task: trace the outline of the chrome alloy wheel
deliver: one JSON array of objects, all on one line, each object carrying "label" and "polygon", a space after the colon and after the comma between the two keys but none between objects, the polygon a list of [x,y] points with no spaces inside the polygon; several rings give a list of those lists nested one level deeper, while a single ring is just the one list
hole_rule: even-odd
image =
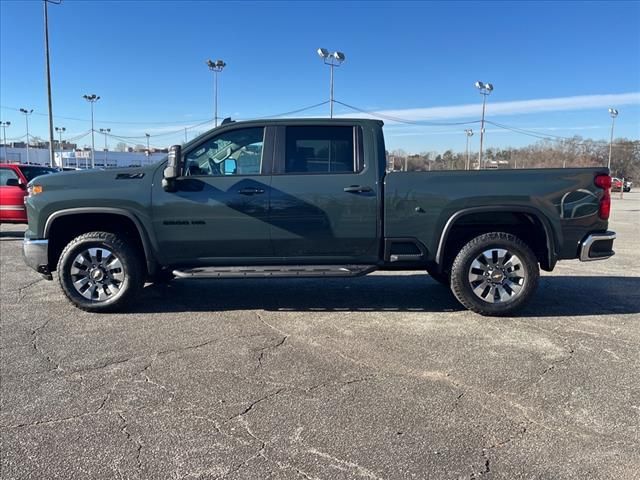
[{"label": "chrome alloy wheel", "polygon": [[77,255],[72,264],[70,272],[75,290],[85,298],[89,300],[100,302],[113,298],[119,293],[126,276],[123,266],[119,258],[112,252],[106,248],[102,247],[88,248]]},{"label": "chrome alloy wheel", "polygon": [[522,262],[518,256],[502,248],[493,248],[484,251],[477,256],[471,264],[468,275],[468,280],[475,295],[482,300],[489,303],[505,303],[518,297],[525,284],[527,275]]}]

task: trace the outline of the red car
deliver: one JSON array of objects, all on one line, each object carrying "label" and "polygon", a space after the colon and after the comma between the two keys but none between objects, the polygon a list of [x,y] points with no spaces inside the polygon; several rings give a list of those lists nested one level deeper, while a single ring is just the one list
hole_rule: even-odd
[{"label": "red car", "polygon": [[57,169],[35,165],[7,164],[0,164],[0,223],[27,223],[26,208],[25,210],[24,199],[27,193],[27,183],[32,179],[38,176],[53,173],[58,171]]},{"label": "red car", "polygon": [[612,177],[611,182],[611,191],[620,191],[623,189],[623,185],[622,181],[618,178]]}]

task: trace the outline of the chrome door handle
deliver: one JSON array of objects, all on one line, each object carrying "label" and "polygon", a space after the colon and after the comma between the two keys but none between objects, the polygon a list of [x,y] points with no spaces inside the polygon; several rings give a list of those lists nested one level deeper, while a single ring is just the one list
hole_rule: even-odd
[{"label": "chrome door handle", "polygon": [[373,191],[371,187],[368,186],[352,185],[348,187],[343,188],[344,192],[351,193],[368,193]]},{"label": "chrome door handle", "polygon": [[248,195],[261,194],[265,192],[265,190],[264,189],[254,188],[245,188],[238,190],[238,193],[244,195]]}]

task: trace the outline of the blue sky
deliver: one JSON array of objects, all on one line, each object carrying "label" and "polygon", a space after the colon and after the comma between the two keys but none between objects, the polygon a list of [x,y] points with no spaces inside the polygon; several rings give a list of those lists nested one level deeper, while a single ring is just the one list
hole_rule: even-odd
[{"label": "blue sky", "polygon": [[[473,85],[476,80],[494,83],[495,89],[488,102],[487,119],[549,135],[608,138],[610,123],[607,106],[617,106],[616,136],[640,138],[640,2],[448,2],[444,3],[398,2],[238,2],[106,1],[86,2],[68,0],[49,7],[54,110],[55,126],[65,126],[70,137],[90,130],[89,106],[81,97],[88,92],[102,96],[96,107],[96,128],[111,128],[114,135],[131,137],[131,143],[144,143],[144,132],[152,133],[151,145],[163,146],[184,140],[184,132],[170,133],[213,118],[212,79],[204,60],[222,58],[228,63],[220,78],[220,115],[244,118],[268,116],[323,102],[328,98],[329,72],[315,52],[318,47],[344,51],[348,59],[336,72],[336,98],[350,105],[416,121],[449,122],[475,121],[480,118],[481,98]],[[35,108],[30,121],[31,134],[47,137],[46,99],[44,68],[42,3],[38,1],[0,1],[0,99],[2,120],[12,122],[6,133],[10,139],[25,135],[24,117],[14,108]],[[408,125],[387,122],[387,147],[413,152],[464,148],[464,128],[480,129],[476,124],[449,126]],[[537,139],[488,125],[486,146],[525,145]],[[327,104],[303,113],[314,116],[328,116]],[[188,131],[190,137],[209,128],[203,124]],[[349,109],[337,105],[336,114],[349,114]],[[479,135],[473,136],[473,148],[477,148]],[[89,143],[89,135],[78,142]]]}]

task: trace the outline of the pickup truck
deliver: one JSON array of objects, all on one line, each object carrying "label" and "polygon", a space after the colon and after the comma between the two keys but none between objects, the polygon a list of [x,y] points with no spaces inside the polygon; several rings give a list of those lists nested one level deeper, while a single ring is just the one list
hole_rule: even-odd
[{"label": "pickup truck", "polygon": [[540,269],[551,271],[560,259],[600,260],[611,256],[615,233],[608,231],[611,179],[607,168],[406,172],[387,172],[382,121],[360,119],[287,119],[240,122],[228,121],[188,143],[171,147],[168,156],[157,164],[142,167],[61,173],[31,180],[26,201],[28,220],[23,249],[26,263],[49,279],[56,270],[64,294],[76,307],[95,312],[119,309],[137,298],[146,281],[157,282],[185,279],[219,278],[359,276],[377,270],[426,270],[435,280],[449,286],[457,299],[468,309],[486,315],[509,315],[525,304],[536,290]]}]

